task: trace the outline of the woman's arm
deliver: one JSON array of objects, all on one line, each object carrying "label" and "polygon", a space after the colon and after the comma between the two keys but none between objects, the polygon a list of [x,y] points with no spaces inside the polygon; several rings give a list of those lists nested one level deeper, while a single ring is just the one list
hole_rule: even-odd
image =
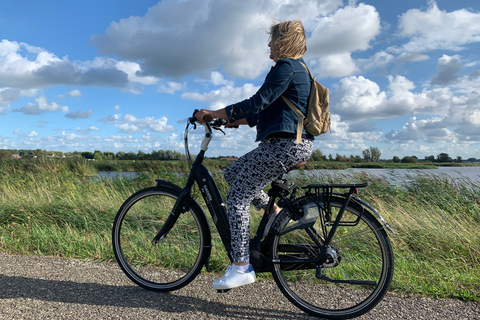
[{"label": "woman's arm", "polygon": [[[226,119],[228,121],[228,118],[224,108],[223,109],[215,110],[216,111],[203,109],[199,110],[196,114],[196,117],[200,124],[206,122],[202,119],[207,115],[211,115],[210,116],[215,119],[216,118]],[[244,119],[240,119],[232,123],[229,122],[224,126],[227,128],[238,128],[239,125],[248,125],[247,121],[244,117]]]}]

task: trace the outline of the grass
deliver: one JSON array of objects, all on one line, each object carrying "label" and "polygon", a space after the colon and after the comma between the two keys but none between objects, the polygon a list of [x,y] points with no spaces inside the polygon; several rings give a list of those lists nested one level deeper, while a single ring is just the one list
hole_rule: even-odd
[{"label": "grass", "polygon": [[[131,179],[101,179],[89,177],[97,171],[92,163],[84,160],[48,160],[0,161],[0,251],[30,255],[46,255],[85,260],[114,261],[111,245],[111,227],[118,208],[132,193],[146,187],[155,185],[155,178],[161,178],[180,185],[184,183],[185,175],[176,174],[172,167],[158,165]],[[404,293],[413,293],[436,297],[451,297],[466,300],[480,301],[480,186],[469,180],[448,180],[434,176],[413,176],[407,185],[390,185],[382,179],[359,173],[353,181],[371,181],[371,186],[361,190],[358,196],[376,208],[397,232],[390,236],[394,249],[396,266],[392,290]],[[213,270],[220,272],[228,262],[216,231],[212,227],[212,236],[215,241],[210,262]],[[307,171],[292,178],[298,180],[298,185],[314,181],[327,182],[333,178],[328,176],[316,177]],[[225,164],[218,165],[213,162],[209,164],[222,194],[226,194],[228,187],[218,169]],[[252,231],[258,225],[261,214],[252,209]],[[336,182],[350,182],[353,178],[335,175]]]}]

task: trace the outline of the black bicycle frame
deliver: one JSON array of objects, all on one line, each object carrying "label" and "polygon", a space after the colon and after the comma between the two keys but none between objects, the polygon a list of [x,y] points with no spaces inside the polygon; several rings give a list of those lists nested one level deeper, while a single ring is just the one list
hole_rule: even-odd
[{"label": "black bicycle frame", "polygon": [[[203,164],[205,152],[212,137],[212,130],[210,125],[206,122],[205,127],[205,137],[202,143],[202,148],[196,158],[192,166],[185,186],[182,190],[169,216],[162,227],[152,241],[156,243],[166,236],[173,226],[181,214],[189,210],[190,202],[194,201],[190,191],[196,181],[221,238],[223,244],[231,261],[231,235],[226,207],[221,195],[211,173]],[[165,181],[159,180],[163,183]]]}]

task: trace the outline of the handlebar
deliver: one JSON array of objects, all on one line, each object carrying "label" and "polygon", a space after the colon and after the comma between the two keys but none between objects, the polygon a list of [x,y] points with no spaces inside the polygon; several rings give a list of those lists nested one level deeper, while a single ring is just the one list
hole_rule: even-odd
[{"label": "handlebar", "polygon": [[[227,124],[228,122],[227,120],[219,118],[215,119],[210,115],[205,115],[203,119],[207,124],[214,128],[218,128]],[[195,109],[195,110],[193,113],[193,115],[189,120],[190,123],[193,124],[197,122],[196,115],[196,113],[200,110]]]}]

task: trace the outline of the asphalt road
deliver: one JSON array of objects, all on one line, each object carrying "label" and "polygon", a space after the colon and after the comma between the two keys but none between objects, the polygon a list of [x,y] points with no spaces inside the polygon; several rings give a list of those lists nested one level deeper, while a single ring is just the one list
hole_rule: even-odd
[{"label": "asphalt road", "polygon": [[[24,256],[0,254],[0,319],[197,319],[282,319],[293,320],[314,319],[292,305],[281,293],[273,281],[262,281],[222,294],[216,293],[210,286],[216,275],[202,274],[187,287],[172,293],[158,293],[145,290],[133,284],[114,263],[85,262],[58,258]],[[399,296],[390,292],[374,310],[358,319],[480,319],[480,303],[468,303],[455,300]]]}]

